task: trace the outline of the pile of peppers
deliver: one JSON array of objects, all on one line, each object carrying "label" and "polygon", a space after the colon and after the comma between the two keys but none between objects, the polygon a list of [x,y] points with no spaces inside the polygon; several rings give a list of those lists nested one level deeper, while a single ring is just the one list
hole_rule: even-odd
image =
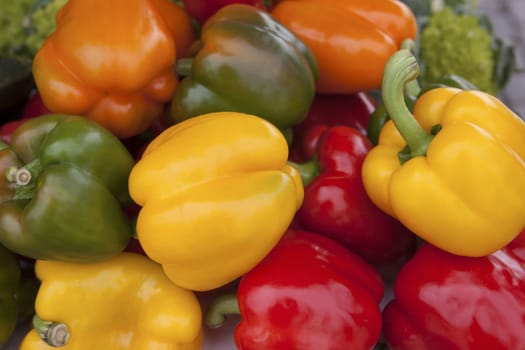
[{"label": "pile of peppers", "polygon": [[[412,44],[418,39],[418,22],[409,7],[401,0],[291,0],[269,1],[245,0],[69,0],[56,15],[56,30],[50,34],[32,61],[33,88],[22,109],[0,124],[0,344],[25,350],[78,349],[146,350],[209,349],[211,329],[221,328],[234,313],[238,321],[229,337],[238,350],[525,350],[525,122],[498,98],[479,91],[459,77],[422,90],[418,86],[418,60]],[[23,327],[30,329],[18,342],[13,335]]]}]

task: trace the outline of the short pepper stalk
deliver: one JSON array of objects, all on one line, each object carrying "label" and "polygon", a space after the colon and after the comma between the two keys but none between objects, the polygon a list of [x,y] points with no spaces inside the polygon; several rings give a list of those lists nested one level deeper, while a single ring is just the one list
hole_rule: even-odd
[{"label": "short pepper stalk", "polygon": [[171,104],[170,115],[175,122],[210,112],[233,111],[257,115],[271,122],[279,128],[286,129],[300,122],[305,118],[315,94],[315,82],[317,75],[317,65],[314,57],[309,48],[291,32],[266,12],[249,5],[239,4],[230,4],[222,8],[206,21],[202,28],[199,49],[194,57],[177,61],[177,72],[184,77],[177,88]]},{"label": "short pepper stalk", "polygon": [[452,88],[438,88],[430,90],[417,99],[412,115],[405,105],[403,97],[403,85],[417,77],[418,67],[416,58],[405,48],[393,55],[386,68],[383,83],[383,100],[391,118],[381,130],[378,145],[371,150],[364,161],[362,171],[363,182],[370,199],[381,209],[397,219],[422,239],[444,250],[455,254],[475,257],[493,253],[513,240],[525,225],[525,122],[495,97],[479,91],[463,90]]},{"label": "short pepper stalk", "polygon": [[52,112],[82,115],[99,123],[121,138],[131,137],[145,131],[162,112],[166,103],[170,101],[179,82],[174,69],[175,60],[185,55],[194,39],[194,35],[190,18],[182,8],[170,0],[71,0],[57,13],[56,29],[47,39],[37,53],[33,62],[33,73],[36,84],[45,104]]},{"label": "short pepper stalk", "polygon": [[161,264],[169,278],[176,284],[192,290],[202,291],[217,288],[236,279],[254,267],[273,247],[286,231],[303,199],[303,187],[299,173],[287,164],[288,146],[285,138],[273,124],[259,117],[238,112],[219,112],[198,116],[176,124],[167,129],[153,140],[133,168],[129,177],[129,187],[132,198],[141,207],[137,218],[136,229],[139,241],[147,256]]},{"label": "short pepper stalk", "polygon": [[306,43],[313,53],[319,66],[319,77],[316,87],[317,93],[339,93],[346,94],[380,88],[384,67],[390,56],[398,50],[404,39],[415,39],[417,32],[416,18],[408,6],[401,1],[395,0],[308,0],[298,1],[282,0],[271,11],[272,15]]},{"label": "short pepper stalk", "polygon": [[310,232],[291,229],[260,264],[241,278],[236,295],[224,295],[213,301],[206,311],[205,324],[210,327],[220,326],[228,314],[240,313],[242,318],[235,330],[235,343],[239,350],[349,350],[369,350],[378,342],[381,328],[381,314],[379,303],[383,296],[383,283],[377,272],[361,258],[329,238]]},{"label": "short pepper stalk", "polygon": [[424,245],[409,262],[401,268],[394,285],[394,299],[387,304],[383,312],[383,335],[391,349],[402,350],[492,350],[525,349],[525,259],[525,230],[521,235],[505,247],[488,256],[478,257],[468,257],[451,254],[429,244]]},{"label": "short pepper stalk", "polygon": [[65,350],[100,349],[125,350],[201,350],[202,341],[201,308],[195,294],[172,283],[165,275],[159,265],[142,255],[125,252],[115,257],[98,263],[84,264],[38,260],[35,267],[36,275],[41,281],[35,304],[36,314],[33,320],[33,327],[24,338],[20,346],[20,350],[42,350],[61,349]]},{"label": "short pepper stalk", "polygon": [[385,213],[370,200],[365,190],[361,176],[362,163],[372,146],[369,140],[361,133],[353,128],[345,126],[333,126],[326,129],[317,140],[315,156],[310,161],[299,163],[290,162],[301,174],[305,186],[304,201],[296,216],[295,223],[305,229],[325,235],[337,241],[375,265],[381,265],[403,260],[413,253],[416,241],[415,236],[398,221]]},{"label": "short pepper stalk", "polygon": [[24,256],[36,259],[51,259],[80,262],[93,262],[115,256],[124,249],[131,236],[132,226],[122,208],[132,202],[127,188],[127,179],[135,161],[120,141],[106,129],[84,117],[55,114],[28,119],[12,133],[9,147],[5,144],[0,152],[0,242],[12,251]]},{"label": "short pepper stalk", "polygon": [[0,347],[9,339],[16,327],[18,316],[18,306],[17,297],[16,297],[21,276],[21,269],[17,258],[15,254],[0,244]]}]

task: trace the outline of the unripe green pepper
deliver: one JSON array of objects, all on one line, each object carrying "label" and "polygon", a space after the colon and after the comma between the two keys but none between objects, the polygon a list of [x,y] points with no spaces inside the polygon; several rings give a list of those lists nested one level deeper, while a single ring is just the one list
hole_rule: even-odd
[{"label": "unripe green pepper", "polygon": [[185,77],[178,86],[171,104],[170,116],[176,122],[211,112],[231,111],[256,115],[269,121],[283,130],[301,122],[306,116],[315,94],[315,84],[317,77],[317,65],[313,54],[305,44],[269,14],[252,6],[240,4],[231,4],[222,8],[214,15],[208,19],[202,28],[200,46],[194,58],[177,60],[177,72]]},{"label": "unripe green pepper", "polygon": [[121,142],[105,128],[84,117],[53,114],[28,120],[14,131],[9,145],[0,150],[0,243],[18,254],[36,259],[50,259],[74,262],[95,262],[115,256],[125,248],[131,235],[131,224],[121,208],[131,202],[127,188],[127,178],[134,163],[133,158]]}]

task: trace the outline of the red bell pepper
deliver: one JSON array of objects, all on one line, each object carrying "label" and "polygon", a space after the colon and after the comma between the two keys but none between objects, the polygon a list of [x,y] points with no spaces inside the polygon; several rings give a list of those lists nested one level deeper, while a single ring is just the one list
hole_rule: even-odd
[{"label": "red bell pepper", "polygon": [[203,24],[204,22],[221,8],[229,4],[238,3],[250,5],[263,9],[268,9],[271,7],[272,1],[266,0],[183,0],[184,7],[188,14],[196,20],[199,24]]},{"label": "red bell pepper", "polygon": [[393,350],[525,350],[525,233],[523,233],[506,247],[488,256],[476,258],[453,255],[428,244],[421,247],[413,258],[402,267],[394,284],[394,299],[386,305],[383,315],[383,324],[384,337]]},{"label": "red bell pepper", "polygon": [[317,94],[314,99],[310,107],[307,117],[299,124],[293,128],[293,142],[290,151],[291,154],[290,159],[294,161],[303,161],[311,159],[315,153],[315,146],[319,137],[327,127],[341,125],[348,126],[356,129],[361,133],[366,136],[370,117],[377,107],[377,102],[368,94],[363,92],[352,94]]},{"label": "red bell pepper", "polygon": [[414,252],[416,241],[415,236],[398,221],[383,212],[371,202],[365,191],[361,176],[362,162],[372,146],[371,142],[357,130],[346,126],[333,126],[323,132],[317,143],[315,158],[307,163],[296,164],[305,184],[304,201],[296,216],[295,220],[299,227],[325,235],[341,243],[374,265],[381,265],[406,259]]},{"label": "red bell pepper", "polygon": [[235,330],[235,342],[238,349],[245,350],[367,350],[372,348],[379,340],[381,325],[381,313],[379,304],[383,296],[384,289],[382,280],[376,271],[362,259],[331,239],[310,232],[290,230],[261,263],[241,278],[237,292],[237,300],[225,297],[213,303],[207,311],[206,322],[208,326],[217,326],[224,322],[224,313],[240,312],[241,320]]}]

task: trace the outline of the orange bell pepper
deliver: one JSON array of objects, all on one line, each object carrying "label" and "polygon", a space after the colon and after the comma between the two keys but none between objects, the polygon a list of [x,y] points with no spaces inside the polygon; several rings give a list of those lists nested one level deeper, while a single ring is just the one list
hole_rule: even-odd
[{"label": "orange bell pepper", "polygon": [[47,39],[34,58],[33,73],[37,87],[47,108],[53,112],[80,115],[94,120],[121,138],[133,136],[147,129],[161,113],[166,102],[170,101],[178,82],[174,69],[174,60],[185,55],[194,39],[190,18],[183,9],[169,0],[70,0],[58,13],[56,19],[56,29]]},{"label": "orange bell pepper", "polygon": [[313,51],[319,67],[319,78],[317,84],[317,93],[352,93],[380,88],[384,67],[389,57],[399,49],[404,39],[415,39],[417,34],[417,25],[415,17],[410,8],[401,1],[395,0],[285,0],[278,3],[272,10],[271,14],[298,36]]}]

